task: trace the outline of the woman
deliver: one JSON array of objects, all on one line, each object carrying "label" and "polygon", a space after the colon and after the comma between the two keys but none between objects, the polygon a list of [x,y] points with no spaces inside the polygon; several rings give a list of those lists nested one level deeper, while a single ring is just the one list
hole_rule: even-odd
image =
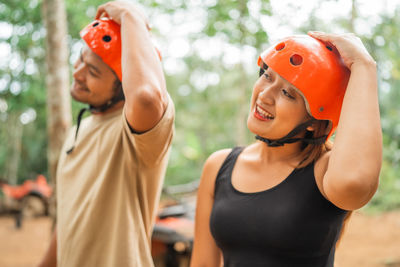
[{"label": "woman", "polygon": [[[262,53],[259,59],[260,76],[254,85],[247,126],[256,136],[257,142],[247,147],[221,150],[211,155],[205,164],[199,188],[196,215],[195,238],[191,266],[257,267],[261,266],[284,267],[302,266],[317,267],[333,267],[335,248],[344,220],[350,211],[360,208],[370,200],[377,188],[382,156],[382,143],[377,92],[376,64],[359,39],[352,34],[337,35],[310,31],[309,36],[295,36],[287,38]],[[334,146],[327,141],[337,127]]]}]

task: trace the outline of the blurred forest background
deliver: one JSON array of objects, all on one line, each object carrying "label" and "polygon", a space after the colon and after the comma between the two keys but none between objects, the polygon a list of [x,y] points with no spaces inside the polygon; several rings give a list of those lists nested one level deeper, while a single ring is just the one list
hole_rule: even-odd
[{"label": "blurred forest background", "polygon": [[[259,53],[277,39],[293,34],[305,33],[310,30],[318,30],[330,32],[354,32],[360,36],[378,64],[380,104],[384,142],[384,159],[379,190],[367,208],[372,211],[400,208],[400,109],[398,105],[400,99],[400,1],[322,0],[305,1],[273,0],[155,0],[140,0],[151,22],[154,41],[162,54],[168,89],[175,103],[176,112],[176,132],[166,179],[166,186],[191,182],[199,179],[204,162],[211,153],[219,149],[248,144],[254,141],[254,136],[247,130],[246,123],[252,86],[258,75],[256,62]],[[43,0],[0,0],[0,178],[11,183],[20,183],[41,173],[50,178],[48,158],[49,134],[46,126],[48,117],[46,79],[46,29],[44,21]],[[82,46],[78,32],[94,18],[97,6],[106,1],[94,0],[69,0],[63,2],[66,7],[69,74]],[[66,98],[67,104],[72,106],[72,116],[74,124],[81,105]]]}]

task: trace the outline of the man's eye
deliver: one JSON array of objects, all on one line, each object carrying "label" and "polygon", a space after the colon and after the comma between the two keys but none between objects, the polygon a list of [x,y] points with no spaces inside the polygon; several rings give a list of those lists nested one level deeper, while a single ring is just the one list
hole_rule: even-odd
[{"label": "man's eye", "polygon": [[269,80],[270,78],[270,77],[268,73],[264,73],[264,77]]},{"label": "man's eye", "polygon": [[91,76],[98,77],[97,74],[96,75],[93,71],[89,70],[89,73]]}]

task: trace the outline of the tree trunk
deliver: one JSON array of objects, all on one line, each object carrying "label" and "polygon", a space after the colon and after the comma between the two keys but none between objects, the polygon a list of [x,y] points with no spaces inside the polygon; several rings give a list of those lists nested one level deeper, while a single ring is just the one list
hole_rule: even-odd
[{"label": "tree trunk", "polygon": [[350,17],[349,26],[349,30],[350,32],[355,33],[355,21],[357,17],[358,13],[357,8],[357,4],[356,0],[352,0],[351,19]]},{"label": "tree trunk", "polygon": [[22,140],[23,126],[19,119],[19,115],[10,116],[8,124],[10,126],[9,133],[9,137],[8,139],[11,144],[8,165],[8,172],[7,176],[9,184],[16,185],[18,182],[18,176],[19,164],[21,153],[21,146]]},{"label": "tree trunk", "polygon": [[246,90],[248,90],[247,85],[248,87],[247,74],[244,68],[243,63],[240,63],[239,67],[240,71],[240,76],[239,74],[240,80],[239,82],[240,86],[239,90],[238,109],[236,121],[236,127],[237,131],[236,140],[236,145],[238,146],[242,146],[247,145],[248,142],[246,132],[247,134],[247,127],[246,120],[248,113],[248,101],[246,94]]},{"label": "tree trunk", "polygon": [[[247,74],[245,70],[244,64],[242,61],[239,65],[240,81],[238,81],[239,86],[240,86],[239,90],[238,109],[236,120],[236,127],[237,131],[236,140],[236,146],[243,146],[247,144],[247,140],[246,136],[247,130],[246,118],[248,113],[248,100],[246,96],[246,92],[248,89],[248,85]],[[240,44],[242,48],[244,45],[244,37],[249,34],[247,30],[244,25],[244,19],[243,19],[246,15],[247,1],[241,0],[239,3],[240,20],[239,21],[239,29],[241,33]]]},{"label": "tree trunk", "polygon": [[59,156],[67,131],[71,124],[71,108],[69,90],[69,75],[67,37],[67,26],[65,5],[63,0],[44,0],[42,8],[43,21],[47,30],[46,41],[46,52],[47,74],[46,78],[47,94],[47,118],[48,144],[48,167],[50,178],[50,183],[55,186],[56,170]]}]

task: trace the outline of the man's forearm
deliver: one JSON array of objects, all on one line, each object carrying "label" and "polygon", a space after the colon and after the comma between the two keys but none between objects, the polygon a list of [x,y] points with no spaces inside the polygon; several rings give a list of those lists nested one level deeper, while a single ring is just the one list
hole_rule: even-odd
[{"label": "man's forearm", "polygon": [[57,265],[57,237],[56,230],[55,228],[53,235],[48,249],[42,260],[38,266],[39,267],[56,267]]}]

